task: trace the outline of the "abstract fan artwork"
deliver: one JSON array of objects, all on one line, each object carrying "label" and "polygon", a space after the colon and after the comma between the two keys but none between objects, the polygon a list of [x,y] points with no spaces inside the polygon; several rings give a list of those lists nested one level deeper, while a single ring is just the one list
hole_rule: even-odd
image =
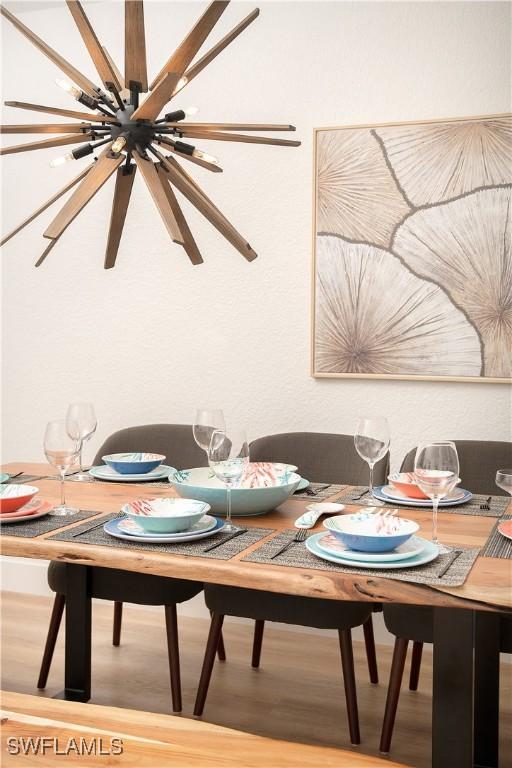
[{"label": "abstract fan artwork", "polygon": [[260,9],[255,9],[196,61],[196,55],[230,2],[212,1],[184,40],[170,56],[152,82],[148,82],[143,0],[125,0],[125,59],[123,76],[96,34],[80,2],[67,0],[66,4],[103,85],[93,83],[4,7],[0,8],[2,15],[69,79],[56,81],[85,108],[81,111],[16,101],[5,101],[6,106],[72,119],[74,122],[10,125],[0,127],[3,134],[52,134],[56,137],[1,148],[2,155],[64,146],[67,153],[50,161],[53,167],[69,161],[79,161],[101,149],[97,157],[74,178],[3,238],[2,245],[73,188],[63,207],[42,234],[50,241],[35,265],[41,264],[67,228],[111,176],[116,173],[114,194],[104,266],[111,269],[115,265],[136,171],[143,179],[172,240],[183,247],[192,264],[200,264],[203,259],[182,211],[176,191],[187,200],[250,262],[258,255],[178,161],[184,161],[215,173],[222,171],[218,160],[202,148],[209,140],[298,147],[301,142],[256,135],[260,132],[295,131],[294,126],[285,124],[206,123],[187,120],[198,110],[169,107],[170,102],[258,17]]},{"label": "abstract fan artwork", "polygon": [[316,162],[313,375],[320,376],[463,380],[486,382],[509,382],[512,376],[512,115],[361,127],[319,129],[315,131]]}]

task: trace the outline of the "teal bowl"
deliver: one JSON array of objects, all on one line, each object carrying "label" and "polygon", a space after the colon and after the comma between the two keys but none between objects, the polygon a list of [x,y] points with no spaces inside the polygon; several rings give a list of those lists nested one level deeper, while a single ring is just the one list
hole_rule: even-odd
[{"label": "teal bowl", "polygon": [[[257,488],[233,488],[231,492],[232,516],[239,517],[261,515],[273,510],[288,499],[298,487],[301,478],[298,474],[292,473],[281,476],[275,485]],[[225,485],[217,479],[209,467],[202,467],[188,470],[177,471],[169,476],[169,481],[181,497],[200,500],[210,505],[213,514],[226,514],[227,498],[227,493]]]},{"label": "teal bowl", "polygon": [[120,510],[148,533],[175,533],[187,531],[205,515],[210,511],[209,505],[199,500],[176,498],[161,498],[133,502],[125,504]]}]

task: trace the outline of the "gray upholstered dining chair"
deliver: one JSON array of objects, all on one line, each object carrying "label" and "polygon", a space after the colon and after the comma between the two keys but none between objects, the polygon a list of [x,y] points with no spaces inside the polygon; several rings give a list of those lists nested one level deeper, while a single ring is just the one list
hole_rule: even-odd
[{"label": "gray upholstered dining chair", "polygon": [[[295,432],[265,436],[253,441],[250,446],[251,461],[264,461],[283,462],[298,466],[300,474],[314,482],[338,484],[368,485],[368,466],[355,450],[353,436],[333,433]],[[370,678],[372,683],[378,683],[378,676],[372,618],[371,613],[363,627]],[[264,620],[256,621],[253,649],[252,666],[259,667],[264,624]],[[389,471],[389,453],[374,468],[374,481],[376,485],[385,484]],[[380,610],[380,606],[375,606],[375,610]]]},{"label": "gray upholstered dining chair", "polygon": [[[294,432],[267,436],[254,440],[250,445],[250,453],[251,461],[262,461],[283,462],[296,465],[301,475],[312,481],[320,483],[344,483],[354,485],[368,485],[368,465],[355,451],[353,435],[307,432]],[[385,484],[389,470],[389,457],[385,456],[375,467],[375,484]]]},{"label": "gray upholstered dining chair", "polygon": [[[502,495],[502,491],[495,484],[496,471],[501,468],[512,466],[512,443],[500,441],[456,440],[455,443],[459,457],[461,485],[475,494],[496,495]],[[412,472],[414,468],[414,463],[416,448],[412,448],[406,455],[402,463],[400,472]]]},{"label": "gray upholstered dining chair", "polygon": [[[379,751],[389,753],[392,737],[409,640],[413,643],[409,683],[409,690],[416,691],[418,686],[422,653],[424,643],[433,643],[433,611],[430,607],[384,605],[384,620],[388,630],[396,636]],[[462,486],[474,493],[492,496],[507,495],[494,483],[497,469],[512,466],[512,443],[493,441],[455,441],[459,458]],[[501,648],[503,652],[512,653],[512,619],[502,619]],[[413,470],[416,449],[412,449],[404,458],[401,468],[403,472]]]},{"label": "gray upholstered dining chair", "polygon": [[[384,619],[386,627],[396,637],[393,655],[380,743],[380,752],[387,754],[390,750],[402,679],[409,641],[413,641],[413,647],[422,649],[424,643],[433,643],[433,630],[434,616],[432,608],[425,606],[384,605]],[[505,616],[500,619],[500,652],[512,654],[512,618]],[[415,670],[411,663],[411,673],[410,690],[417,690],[419,671],[419,663]],[[421,651],[418,659],[421,661]]]},{"label": "gray upholstered dining chair", "polygon": [[[211,584],[205,584],[205,601],[212,614],[212,620],[194,712],[197,716],[202,714],[215,658],[215,651],[225,615],[255,619],[256,624],[253,643],[252,666],[259,667],[265,620],[269,620],[312,627],[336,629],[339,634],[351,739],[354,744],[359,743],[359,732],[351,640],[351,628],[363,625],[371,682],[378,683],[378,677],[372,621],[372,606],[362,603],[314,599]],[[368,467],[355,451],[353,436],[347,435],[300,432],[266,436],[252,442],[250,448],[251,461],[278,461],[297,465],[301,474],[313,481],[328,483],[366,484],[368,480]],[[384,483],[389,470],[387,455],[375,468],[375,483]]]},{"label": "gray upholstered dining chair", "polygon": [[[161,605],[165,607],[168,650],[170,668],[173,711],[181,711],[181,693],[176,604],[186,601],[202,591],[203,584],[196,582],[98,567],[91,567],[91,597],[114,602],[113,644],[118,647],[120,639],[123,602],[147,605]],[[122,429],[108,437],[96,455],[94,463],[101,464],[103,455],[111,453],[144,451],[163,454],[167,463],[179,469],[205,465],[206,461],[204,452],[194,442],[191,425],[155,424]],[[66,563],[51,562],[48,571],[49,587],[56,593],[37,686],[45,689],[66,599]],[[219,648],[219,658],[225,658],[222,639]]]},{"label": "gray upholstered dining chair", "polygon": [[249,589],[211,585],[205,585],[205,597],[207,606],[210,610],[212,618],[194,710],[194,716],[200,716],[203,712],[223,622],[225,615],[250,618],[256,621],[268,620],[303,626],[337,630],[339,638],[350,737],[352,745],[360,744],[360,735],[351,633],[353,627],[360,626],[371,617],[372,606],[367,603],[349,602],[294,596]]}]

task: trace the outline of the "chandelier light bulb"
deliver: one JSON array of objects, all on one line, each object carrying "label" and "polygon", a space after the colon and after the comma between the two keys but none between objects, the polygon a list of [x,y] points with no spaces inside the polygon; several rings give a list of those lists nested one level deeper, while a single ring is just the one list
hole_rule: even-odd
[{"label": "chandelier light bulb", "polygon": [[75,86],[69,82],[65,80],[60,78],[56,78],[55,83],[65,91],[71,95],[77,100],[81,97],[82,91]]},{"label": "chandelier light bulb", "polygon": [[71,152],[62,156],[52,159],[49,164],[52,168],[58,167],[65,164],[67,162],[74,160],[74,156]]},{"label": "chandelier light bulb", "polygon": [[201,150],[195,148],[193,152],[192,151],[192,156],[215,165],[219,165],[219,159],[216,157],[204,152]]},{"label": "chandelier light bulb", "polygon": [[112,153],[117,154],[123,149],[127,142],[126,143],[126,138],[122,136],[119,136],[113,143],[111,147],[111,149]]},{"label": "chandelier light bulb", "polygon": [[195,115],[199,112],[199,107],[195,106],[191,106],[184,109],[185,116],[188,117]]}]

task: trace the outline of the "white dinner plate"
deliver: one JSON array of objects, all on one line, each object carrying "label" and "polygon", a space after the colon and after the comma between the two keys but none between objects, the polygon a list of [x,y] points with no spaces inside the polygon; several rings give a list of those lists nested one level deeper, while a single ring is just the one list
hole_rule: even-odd
[{"label": "white dinner plate", "polygon": [[387,570],[405,568],[410,568],[428,563],[435,559],[439,553],[438,547],[431,542],[424,539],[424,549],[418,554],[406,560],[391,562],[381,562],[377,563],[365,558],[365,553],[360,553],[362,557],[360,560],[347,559],[341,556],[326,552],[318,544],[320,538],[325,537],[326,533],[319,533],[311,536],[305,540],[306,547],[311,553],[325,560],[342,565],[356,568],[385,569]]},{"label": "white dinner plate", "polygon": [[198,534],[212,530],[217,524],[216,518],[210,515],[205,515],[186,531],[171,533],[166,533],[150,532],[146,531],[131,518],[120,519],[119,524],[119,530],[132,536],[150,536],[154,538],[159,537],[166,537],[167,539],[171,536],[177,540],[181,539],[192,534]]},{"label": "white dinner plate", "polygon": [[[382,493],[394,500],[409,500],[429,503],[430,499],[420,499],[412,497],[409,497],[397,489],[393,486],[389,484],[381,487]],[[455,501],[463,498],[467,492],[460,488],[454,488],[444,500],[449,501]]]},{"label": "white dinner plate", "polygon": [[114,482],[127,482],[138,483],[148,481],[156,481],[168,479],[169,475],[176,472],[175,468],[165,465],[161,465],[148,473],[138,474],[122,474],[117,472],[107,465],[93,466],[89,470],[89,474],[96,479]]},{"label": "white dinner plate", "polygon": [[417,536],[413,536],[403,544],[391,551],[387,552],[366,552],[358,551],[348,548],[338,539],[332,534],[328,533],[318,540],[318,546],[327,553],[343,557],[344,559],[357,560],[364,558],[365,561],[378,563],[385,562],[395,562],[405,560],[419,554],[424,550],[425,540],[421,537]]},{"label": "white dinner plate", "polygon": [[[423,500],[410,498],[397,494],[392,496],[387,492],[388,486],[379,486],[374,488],[374,494],[376,498],[390,504],[395,504],[411,507],[423,507],[432,508],[432,501],[429,499]],[[473,494],[469,491],[462,489],[457,489],[455,498],[450,497],[440,500],[438,508],[455,506],[463,504],[467,502],[473,498]]]},{"label": "white dinner plate", "polygon": [[176,539],[176,534],[169,534],[165,535],[157,534],[147,534],[135,535],[126,533],[119,529],[119,525],[125,518],[114,518],[104,524],[103,528],[105,532],[114,537],[123,540],[150,543],[178,543],[198,540],[210,537],[221,531],[225,525],[225,521],[217,518],[215,527],[209,530],[198,533],[188,533],[188,535]]}]

